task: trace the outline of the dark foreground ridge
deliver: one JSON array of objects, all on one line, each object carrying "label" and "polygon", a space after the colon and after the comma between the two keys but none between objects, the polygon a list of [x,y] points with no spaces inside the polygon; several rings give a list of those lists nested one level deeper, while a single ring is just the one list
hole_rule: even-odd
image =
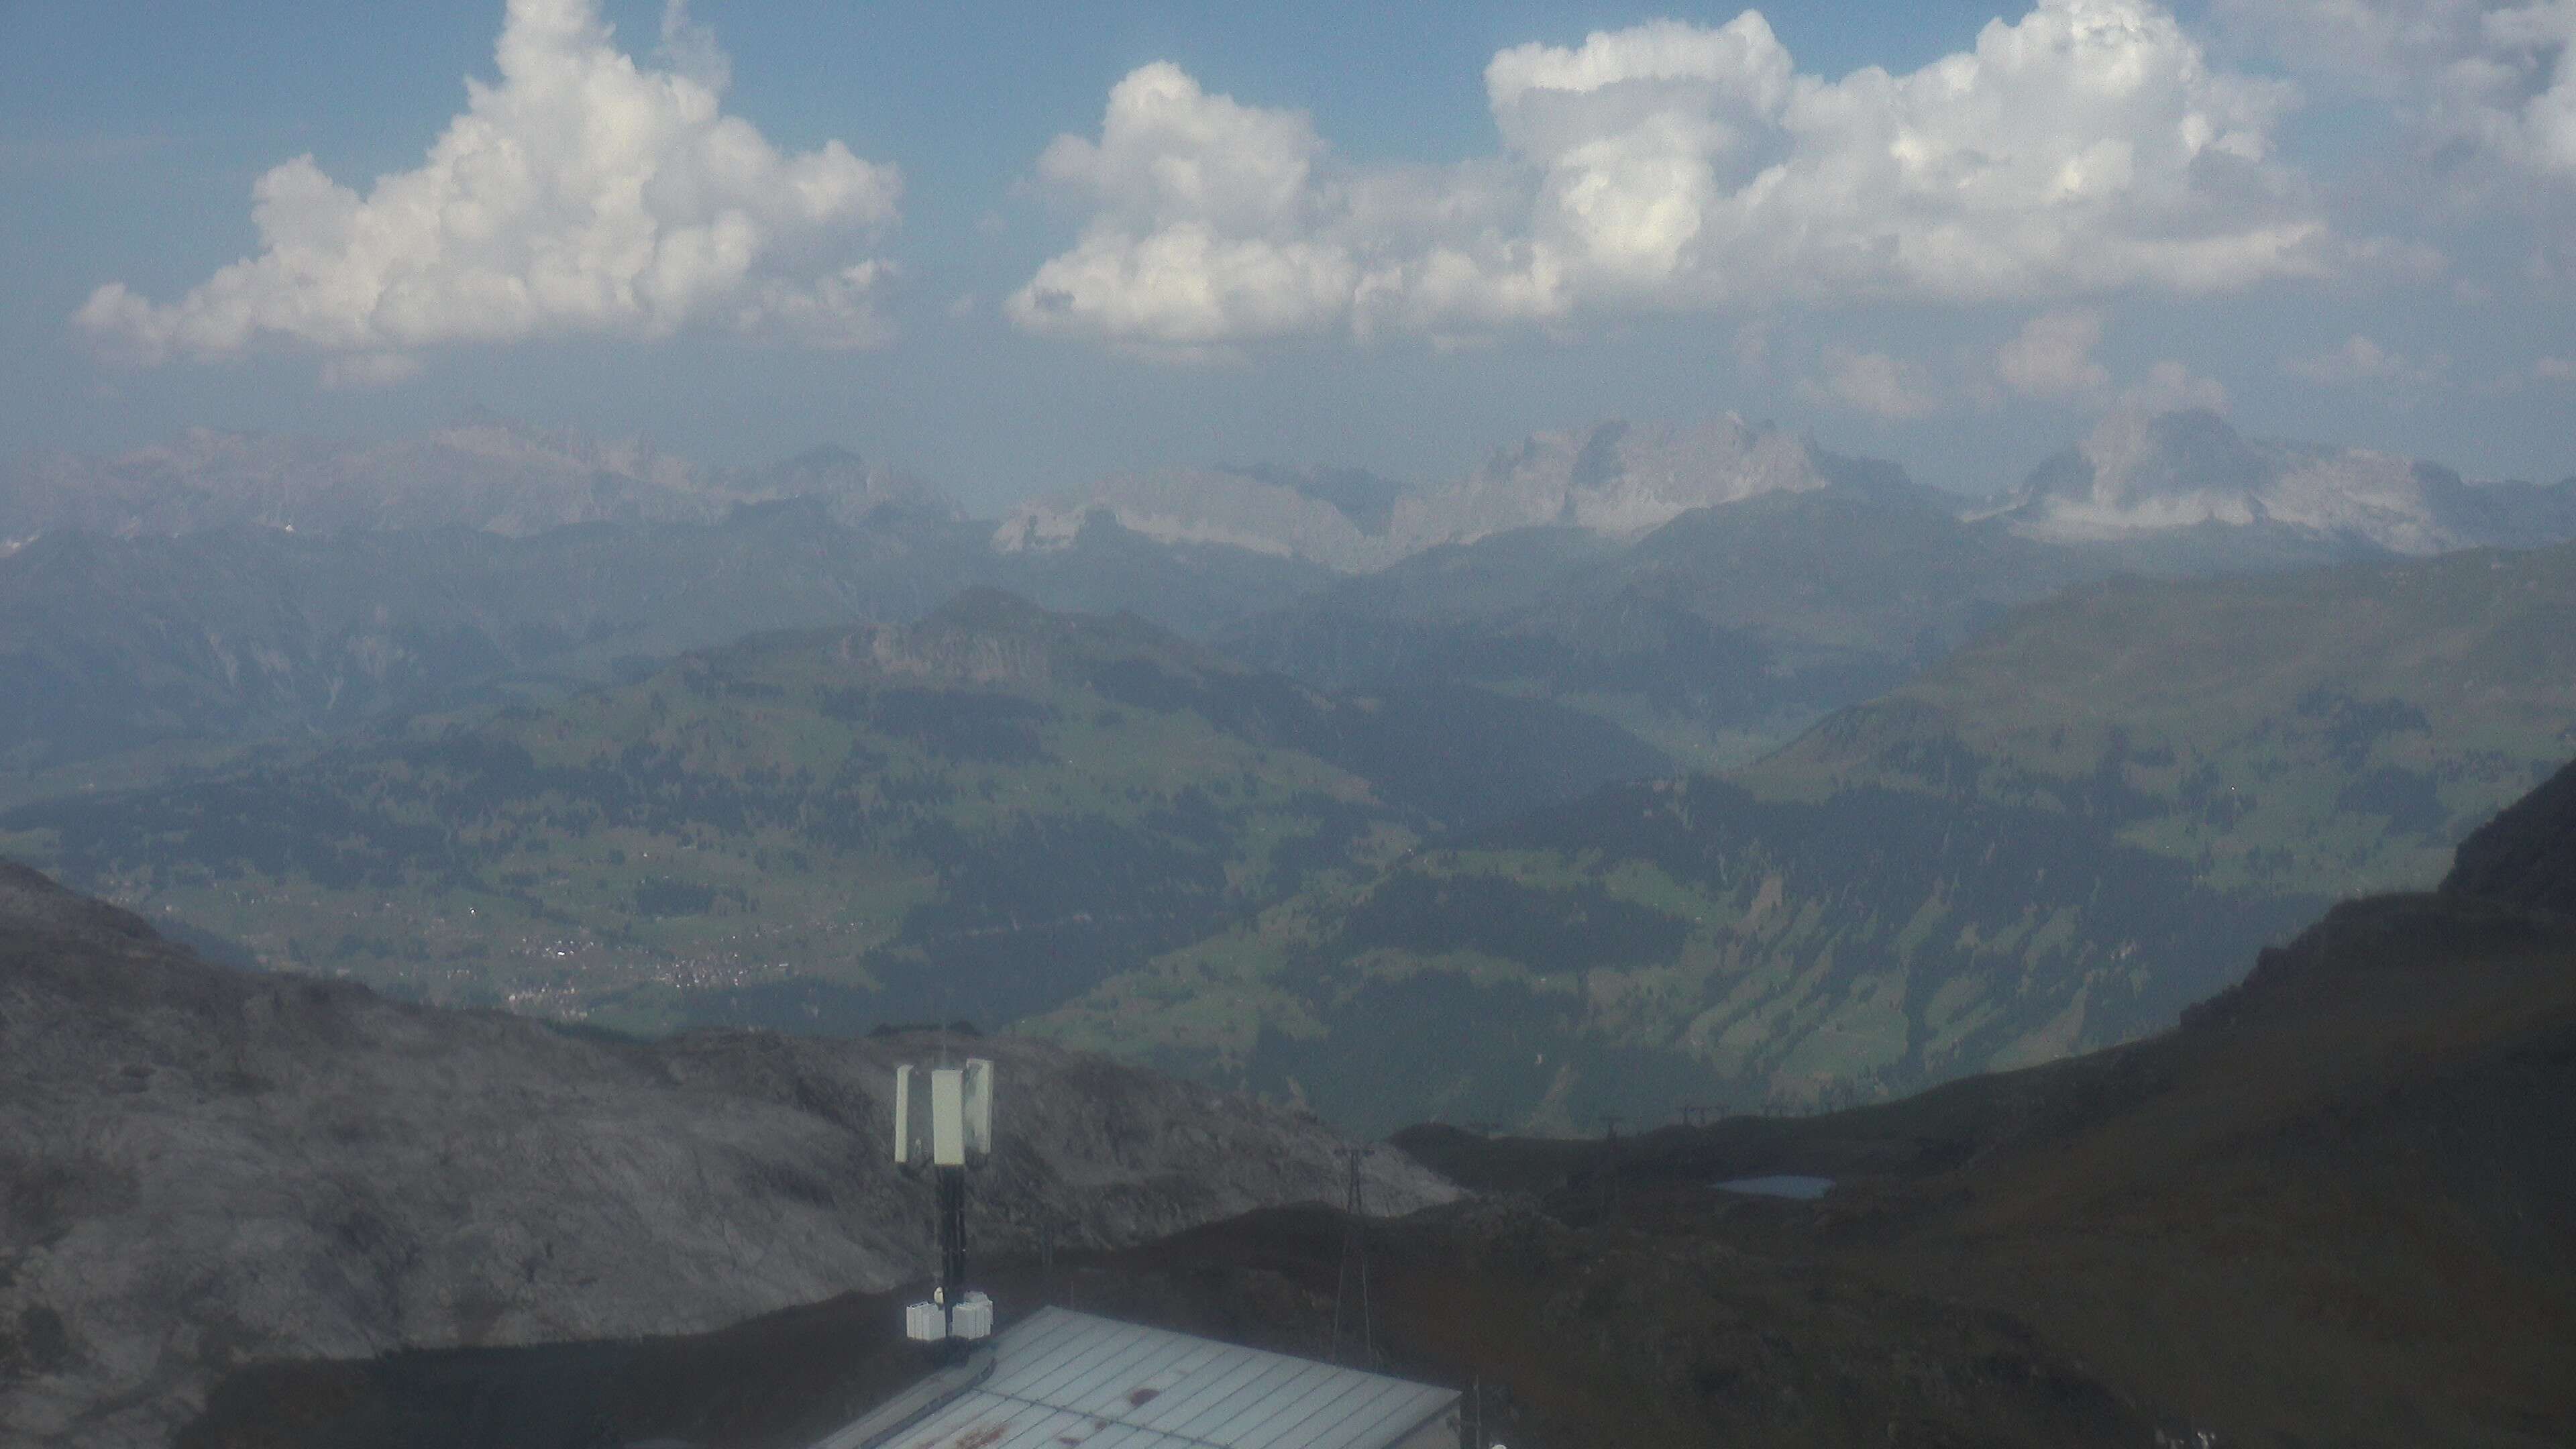
[{"label": "dark foreground ridge", "polygon": [[[2576,822],[2574,770],[2471,840],[2442,892],[2347,903],[2158,1038],[2048,1066],[1954,1083],[1899,1103],[1801,1120],[1738,1120],[1605,1142],[1502,1140],[1431,1126],[1399,1134],[1408,1150],[1483,1193],[1369,1230],[1376,1367],[1471,1390],[1485,1441],[1545,1449],[1576,1445],[2374,1445],[2545,1446],[2576,1439],[2576,1134],[2576,923],[2547,909],[2567,896]],[[840,1299],[695,1337],[257,1365],[223,1382],[185,1445],[798,1445],[922,1372],[888,1294]],[[1262,1209],[1138,1248],[1001,1263],[989,1277],[1009,1314],[1049,1301],[1312,1356],[1327,1353],[1345,1226],[1333,1211]],[[1838,1185],[1814,1204],[1721,1192],[1714,1183],[1767,1174],[1828,1175]]]},{"label": "dark foreground ridge", "polygon": [[[920,1263],[931,1192],[888,1160],[892,1064],[968,1045],[922,1034],[839,1042],[727,1030],[642,1045],[511,1016],[397,1004],[353,984],[211,967],[129,915],[0,861],[0,1445],[158,1446],[202,1407],[209,1384],[253,1361],[356,1357],[430,1347],[582,1341],[703,1330],[850,1291],[891,1289]],[[1337,1196],[1346,1177],[1342,1143],[1315,1119],[1021,1038],[984,1038],[971,1051],[996,1059],[1018,1133],[995,1155],[969,1228],[996,1251],[1051,1240],[1094,1249],[1148,1241],[1250,1209]],[[1366,1164],[1372,1201],[1400,1212],[1455,1195],[1401,1155],[1381,1148]],[[553,1412],[544,1395],[493,1410],[505,1443],[551,1442],[523,1417]],[[786,1373],[797,1358],[764,1349]]]}]

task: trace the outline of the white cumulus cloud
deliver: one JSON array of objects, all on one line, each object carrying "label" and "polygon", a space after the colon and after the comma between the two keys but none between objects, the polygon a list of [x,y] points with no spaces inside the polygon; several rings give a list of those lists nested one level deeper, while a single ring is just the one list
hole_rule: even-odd
[{"label": "white cumulus cloud", "polygon": [[2284,359],[2285,371],[2312,382],[2330,385],[2389,383],[2420,387],[2433,381],[2448,365],[2449,359],[2440,355],[2422,362],[2391,350],[2365,335],[2354,334],[2342,345],[2313,354]]},{"label": "white cumulus cloud", "polygon": [[2044,0],[2018,23],[1991,22],[1971,47],[1902,77],[1869,67],[1834,81],[1801,72],[1758,11],[1716,28],[1669,20],[1589,36],[1580,46],[1519,45],[1494,55],[1484,78],[1502,149],[1494,156],[1452,167],[1358,166],[1339,160],[1305,115],[1210,94],[1169,62],[1141,67],[1114,88],[1098,138],[1060,137],[1040,159],[1040,178],[1087,211],[1075,246],[1043,264],[1007,308],[1029,330],[1185,349],[1301,333],[1467,335],[1515,322],[1554,324],[1583,312],[1754,308],[1775,299],[2064,300],[2130,287],[2201,293],[2322,269],[2327,230],[2273,153],[2273,126],[2294,97],[2284,85],[2219,69],[2168,11],[2149,0]]},{"label": "white cumulus cloud", "polygon": [[415,170],[379,177],[365,195],[326,176],[308,155],[274,167],[253,188],[260,252],[226,267],[176,301],[156,304],[117,282],[98,288],[75,319],[104,348],[143,363],[215,359],[267,346],[325,353],[329,386],[379,385],[408,375],[415,349],[590,334],[653,340],[699,326],[826,347],[866,345],[886,335],[872,296],[887,267],[862,251],[895,217],[901,182],[895,168],[859,159],[837,140],[806,153],[781,154],[750,124],[719,106],[730,67],[681,0],[667,4],[662,27],[664,70],[639,65],[618,47],[594,0],[510,0],[496,50],[498,83],[467,80],[468,100]]},{"label": "white cumulus cloud", "polygon": [[2329,83],[2339,83],[2396,104],[2422,140],[2437,150],[2484,156],[2523,173],[2576,182],[2576,0],[2217,0],[2216,9],[2230,24],[2268,44],[2287,62]]},{"label": "white cumulus cloud", "polygon": [[1908,420],[1928,417],[1941,408],[1943,398],[1923,366],[1882,352],[1863,352],[1831,345],[1823,353],[1824,377],[1800,381],[1799,392],[1807,401],[1824,405],[1837,405],[1884,420]]},{"label": "white cumulus cloud", "polygon": [[390,387],[418,375],[422,366],[416,357],[398,353],[358,353],[327,356],[321,364],[319,381],[328,390],[357,390]]},{"label": "white cumulus cloud", "polygon": [[2038,315],[1998,351],[1995,362],[1996,374],[2010,390],[2025,397],[2050,398],[2094,392],[2108,385],[2109,373],[2092,355],[2103,336],[2103,318],[2098,312],[2087,310],[2061,310]]},{"label": "white cumulus cloud", "polygon": [[2196,408],[2225,415],[2229,408],[2229,397],[2223,385],[2214,379],[2194,374],[2180,361],[2168,359],[2153,364],[2145,378],[2120,392],[2116,410],[2127,413],[2151,415]]}]

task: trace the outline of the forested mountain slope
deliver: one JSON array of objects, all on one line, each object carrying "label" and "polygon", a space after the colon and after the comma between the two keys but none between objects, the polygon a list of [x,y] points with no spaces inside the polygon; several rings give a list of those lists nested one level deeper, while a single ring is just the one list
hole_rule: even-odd
[{"label": "forested mountain slope", "polygon": [[265,966],[360,978],[433,1000],[497,1004],[645,1029],[722,1020],[836,1030],[962,1014],[992,1023],[1053,1006],[1112,972],[1184,943],[1318,874],[1362,868],[1443,825],[1476,823],[1664,766],[1657,753],[1586,714],[1447,686],[1333,697],[1235,663],[1132,617],[1062,616],[991,590],[964,595],[924,622],[760,636],[547,705],[438,721],[270,762],[130,790],[41,801],[0,814],[0,847],[128,904],[227,940]]}]

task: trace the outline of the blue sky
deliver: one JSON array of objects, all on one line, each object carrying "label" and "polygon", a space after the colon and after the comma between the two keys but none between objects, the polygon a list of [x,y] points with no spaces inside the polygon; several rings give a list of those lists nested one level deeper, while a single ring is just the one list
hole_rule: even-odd
[{"label": "blue sky", "polygon": [[194,426],[371,436],[415,432],[479,409],[746,462],[833,440],[928,475],[982,506],[1114,469],[1222,461],[1352,464],[1435,478],[1519,433],[1607,417],[1766,416],[1965,490],[1997,486],[2119,407],[2215,403],[2251,430],[2429,455],[2477,474],[2556,478],[2576,470],[2576,0],[2224,0],[2172,10],[2141,0],[2063,0],[1997,13],[1991,5],[1094,7],[1071,22],[1062,7],[546,0],[398,7],[259,0],[220,6],[13,4],[0,76],[0,180],[13,199],[0,241],[0,417],[15,447],[121,450]]}]

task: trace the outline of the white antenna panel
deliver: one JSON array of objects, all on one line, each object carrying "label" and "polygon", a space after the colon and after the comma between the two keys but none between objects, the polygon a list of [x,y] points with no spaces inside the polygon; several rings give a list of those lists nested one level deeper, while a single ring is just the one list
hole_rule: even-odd
[{"label": "white antenna panel", "polygon": [[894,1137],[894,1160],[899,1166],[931,1161],[933,1142],[932,1101],[930,1092],[916,1089],[915,1070],[911,1065],[899,1065],[895,1073]]},{"label": "white antenna panel", "polygon": [[966,1159],[966,1140],[964,1098],[964,1071],[942,1067],[931,1072],[932,1161],[937,1167],[963,1166]]},{"label": "white antenna panel", "polygon": [[994,1075],[993,1064],[989,1059],[969,1058],[964,1065],[963,1083],[964,1143],[966,1151],[980,1157],[992,1152],[992,1128]]}]

